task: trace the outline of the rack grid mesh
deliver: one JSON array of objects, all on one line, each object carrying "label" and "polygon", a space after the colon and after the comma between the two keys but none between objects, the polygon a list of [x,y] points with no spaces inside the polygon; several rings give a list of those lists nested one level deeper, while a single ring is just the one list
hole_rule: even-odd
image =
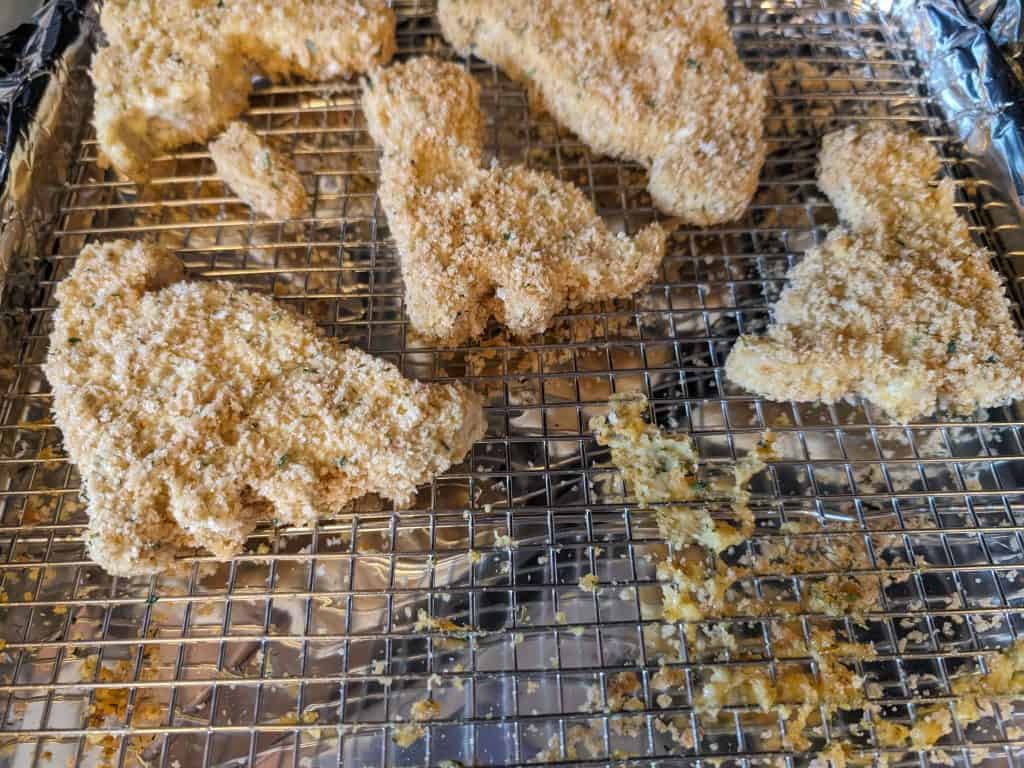
[{"label": "rack grid mesh", "polygon": [[[974,235],[994,252],[1016,302],[1019,298],[1018,222],[949,136],[906,39],[871,7],[830,0],[729,0],[727,8],[741,58],[770,77],[769,155],[755,201],[740,222],[674,234],[657,282],[632,298],[565,315],[543,336],[525,343],[494,335],[480,345],[440,349],[427,346],[406,326],[396,251],[375,193],[377,152],[366,131],[355,83],[270,85],[256,91],[245,119],[292,151],[311,191],[311,216],[289,223],[256,218],[218,180],[207,152],[193,148],[162,158],[144,191],[99,168],[91,133],[77,150],[49,253],[12,276],[3,308],[13,323],[0,417],[0,765],[306,766],[515,765],[537,762],[804,765],[815,756],[785,751],[779,717],[739,703],[711,718],[693,709],[703,678],[717,666],[745,665],[780,672],[771,637],[780,621],[833,628],[847,638],[873,643],[877,656],[856,664],[870,698],[888,718],[910,723],[922,706],[951,705],[950,676],[975,668],[1022,633],[1024,422],[1017,408],[994,409],[974,420],[935,419],[898,426],[864,401],[832,406],[761,401],[725,381],[721,364],[738,333],[762,330],[789,267],[837,221],[813,180],[820,135],[858,121],[889,122],[924,133],[939,147]],[[311,528],[262,526],[230,563],[197,553],[176,576],[113,579],[85,558],[80,534],[86,518],[75,467],[64,457],[42,368],[54,304],[53,291],[84,244],[116,237],[147,237],[180,253],[192,278],[232,280],[314,317],[326,333],[382,356],[419,379],[465,381],[486,397],[489,431],[464,462],[423,488],[411,509],[396,509],[370,497]],[[753,487],[758,529],[749,549],[819,540],[857,549],[856,572],[880,579],[879,600],[863,622],[814,614],[741,616],[707,623],[701,638],[660,620],[656,564],[667,552],[651,510],[632,505],[586,425],[615,392],[644,391],[656,424],[691,434],[705,463],[724,466],[746,453],[769,427],[779,436],[775,457]],[[596,155],[545,116],[530,111],[524,90],[481,61],[466,63],[483,84],[490,151],[503,162],[523,162],[581,186],[611,225],[632,232],[654,217],[641,168]],[[853,755],[869,762],[1016,765],[1024,743],[1019,706],[1003,701],[978,723],[957,725],[935,749],[921,753],[882,747],[870,732],[852,736],[849,713],[825,719],[816,740],[853,739]],[[449,55],[427,2],[398,1],[400,55]],[[749,583],[758,594],[801,594],[816,580],[846,570],[826,561],[813,572],[761,571]],[[651,686],[666,639],[677,644],[687,683],[666,702]],[[439,715],[408,748],[395,743],[415,702],[429,695],[441,706]],[[602,706],[621,671],[636,673],[642,710],[615,713]],[[421,612],[473,627],[465,637],[446,636],[416,624]],[[660,718],[680,718],[693,737],[685,747],[657,725]],[[596,593],[578,585],[588,572],[600,579]]]}]

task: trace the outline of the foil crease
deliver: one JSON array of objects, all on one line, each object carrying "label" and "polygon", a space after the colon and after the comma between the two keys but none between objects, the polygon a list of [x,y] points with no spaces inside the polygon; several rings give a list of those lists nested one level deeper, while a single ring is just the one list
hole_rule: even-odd
[{"label": "foil crease", "polygon": [[[4,295],[13,292],[32,292],[33,286],[6,279],[8,275],[25,275],[29,271],[11,268],[16,259],[29,263],[44,248],[53,228],[53,219],[59,209],[58,198],[66,183],[68,169],[87,119],[91,101],[91,82],[86,71],[96,25],[95,14],[77,15],[73,25],[66,19],[71,3],[49,3],[35,15],[40,24],[32,38],[31,63],[21,60],[2,69],[12,74],[0,78],[0,113],[5,131],[0,148],[0,225],[0,282]],[[0,333],[7,333],[13,318],[4,314]],[[8,53],[14,44],[6,36]],[[26,24],[10,34],[17,36]],[[73,28],[74,36],[67,39]],[[41,25],[46,19],[49,27]]]},{"label": "foil crease", "polygon": [[46,90],[53,65],[78,37],[82,19],[81,0],[47,0],[31,19],[0,37],[0,123],[3,133],[0,143],[0,185],[6,179],[11,159],[21,136],[25,133]]},{"label": "foil crease", "polygon": [[977,159],[979,175],[991,181],[1018,213],[1024,212],[1024,83],[1014,57],[1020,46],[1021,22],[1021,0],[880,0],[879,7],[903,27],[925,72],[930,91],[956,136]]}]

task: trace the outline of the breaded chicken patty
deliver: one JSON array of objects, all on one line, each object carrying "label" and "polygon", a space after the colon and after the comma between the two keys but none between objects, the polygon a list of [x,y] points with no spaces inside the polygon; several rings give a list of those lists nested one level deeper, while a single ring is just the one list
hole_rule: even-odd
[{"label": "breaded chicken patty", "polygon": [[95,88],[95,129],[101,150],[117,170],[136,180],[146,179],[148,165],[155,156],[189,142],[206,142],[246,108],[253,74],[259,71],[276,80],[294,76],[320,81],[365,72],[390,60],[395,50],[395,16],[383,0],[106,0],[100,22],[108,43],[94,55],[91,72]]},{"label": "breaded chicken patty", "polygon": [[753,196],[766,151],[762,136],[767,94],[764,78],[747,70],[738,57],[720,0],[518,0],[439,0],[438,14],[444,36],[462,56],[478,55],[534,89],[550,114],[598,152],[639,162],[650,169],[650,191],[657,207],[692,224],[708,225],[740,217]]},{"label": "breaded chicken patty", "polygon": [[215,140],[210,143],[209,150],[218,174],[239,197],[257,212],[276,219],[289,219],[301,216],[308,208],[308,199],[300,176],[291,160],[274,150],[265,139],[258,135],[245,122],[235,121]]},{"label": "breaded chicken patty", "polygon": [[820,156],[819,184],[836,207],[843,224],[832,231],[823,245],[808,252],[788,275],[789,282],[774,308],[774,322],[763,337],[741,336],[727,360],[725,373],[735,382],[769,399],[834,402],[861,394],[899,421],[908,422],[943,408],[964,416],[981,407],[999,406],[1024,395],[1024,351],[1000,277],[990,263],[992,254],[972,243],[966,223],[956,214],[952,179],[932,183],[940,167],[937,153],[922,137],[879,129],[851,128],[825,136]]},{"label": "breaded chicken patty", "polygon": [[666,231],[654,223],[632,238],[610,232],[581,190],[548,174],[517,167],[481,169],[483,117],[479,107],[479,83],[456,65],[424,57],[376,73],[365,88],[363,102],[370,133],[383,150],[379,194],[400,253],[407,313],[413,327],[420,333],[444,344],[457,344],[481,334],[492,316],[520,337],[545,331],[557,313],[590,301],[629,296],[653,278],[665,251]]},{"label": "breaded chicken patty", "polygon": [[57,287],[57,309],[45,371],[53,389],[55,419],[71,459],[77,464],[88,499],[89,524],[85,539],[90,555],[111,574],[134,575],[166,570],[185,549],[202,546],[225,558],[237,553],[258,520],[273,515],[285,523],[306,524],[364,494],[375,493],[405,505],[418,485],[460,460],[485,430],[480,398],[459,385],[427,385],[405,379],[392,365],[323,337],[311,322],[263,297],[224,283],[186,282],[180,260],[161,248],[123,240],[84,248],[70,276]]}]

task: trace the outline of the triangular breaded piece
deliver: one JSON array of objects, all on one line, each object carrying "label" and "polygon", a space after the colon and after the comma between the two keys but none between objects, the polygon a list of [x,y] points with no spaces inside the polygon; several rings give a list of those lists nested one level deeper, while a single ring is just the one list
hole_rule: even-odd
[{"label": "triangular breaded piece", "polygon": [[748,71],[738,57],[720,0],[439,0],[438,14],[444,36],[462,56],[480,56],[534,89],[549,112],[597,152],[636,161],[650,169],[650,192],[657,207],[692,224],[705,225],[732,220],[742,215],[755,192],[766,149],[762,134],[767,92],[763,76]]},{"label": "triangular breaded piece", "polygon": [[171,566],[176,554],[200,545],[225,558],[237,552],[264,512],[291,524],[306,524],[369,492],[408,503],[417,486],[461,459],[485,430],[480,398],[459,385],[427,385],[405,379],[394,366],[355,349],[346,349],[318,332],[313,323],[261,296],[224,283],[184,282],[180,260],[161,248],[122,240],[83,249],[71,274],[57,289],[57,309],[45,371],[53,389],[55,418],[70,456],[78,466],[88,498],[89,527],[85,537],[90,555],[110,573],[127,575],[157,572]]},{"label": "triangular breaded piece", "polygon": [[1024,351],[1000,277],[990,263],[991,253],[973,244],[965,222],[955,213],[953,180],[931,183],[940,167],[937,152],[921,137],[880,129],[851,128],[825,136],[820,156],[819,184],[833,202],[844,225],[832,230],[824,244],[812,250],[788,273],[789,282],[773,309],[774,322],[763,337],[741,336],[725,363],[729,379],[769,399],[834,402],[857,395],[871,400],[897,421],[907,422],[943,409],[962,415],[1024,397]]},{"label": "triangular breaded piece", "polygon": [[587,302],[629,296],[653,278],[665,252],[666,230],[654,223],[631,238],[611,232],[578,187],[547,174],[518,167],[481,169],[483,119],[476,80],[454,64],[422,57],[376,73],[364,92],[363,104],[371,134],[383,150],[379,195],[400,253],[407,314],[416,331],[445,344],[457,344],[481,334],[491,316],[521,337],[545,331],[558,313]]},{"label": "triangular breaded piece", "polygon": [[246,109],[254,75],[258,70],[276,81],[293,75],[317,81],[360,74],[389,61],[395,50],[395,15],[383,0],[105,0],[100,20],[108,45],[97,50],[90,69],[95,89],[95,128],[100,149],[118,171],[136,180],[146,180],[149,163],[159,154],[191,142],[205,142]]}]

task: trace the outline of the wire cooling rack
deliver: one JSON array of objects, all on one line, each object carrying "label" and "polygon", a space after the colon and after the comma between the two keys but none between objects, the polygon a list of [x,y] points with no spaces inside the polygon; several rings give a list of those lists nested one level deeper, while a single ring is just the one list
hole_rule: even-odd
[{"label": "wire cooling rack", "polygon": [[[707,463],[735,460],[770,426],[778,435],[777,456],[753,488],[760,529],[750,547],[780,541],[779,524],[802,520],[803,537],[853,545],[863,558],[848,567],[882,579],[880,597],[864,624],[805,613],[796,618],[804,630],[824,622],[854,639],[873,642],[878,658],[856,664],[870,698],[890,718],[908,723],[923,705],[950,702],[949,675],[977,665],[1020,633],[1024,448],[1017,408],[991,410],[982,421],[931,420],[899,427],[863,403],[834,406],[762,402],[726,383],[721,366],[736,333],[761,329],[788,267],[836,221],[813,180],[820,135],[853,122],[882,120],[932,136],[961,190],[959,205],[979,240],[993,249],[1017,297],[1016,220],[950,143],[907,42],[872,10],[839,2],[765,2],[727,6],[739,50],[747,65],[771,75],[770,151],[756,201],[738,223],[675,234],[658,281],[634,298],[561,317],[550,333],[526,345],[495,337],[481,345],[441,350],[422,345],[405,324],[397,256],[375,193],[376,156],[351,84],[274,86],[257,90],[246,119],[294,153],[312,194],[311,216],[289,224],[256,218],[218,181],[206,151],[188,148],[160,161],[144,192],[97,167],[95,141],[83,140],[71,169],[50,254],[11,275],[4,308],[13,328],[0,411],[0,697],[0,765],[234,766],[515,765],[547,760],[599,765],[629,759],[645,763],[806,764],[779,746],[780,722],[746,705],[731,706],[713,719],[692,712],[701,679],[717,665],[748,664],[774,671],[771,615],[723,622],[737,646],[714,647],[660,621],[655,565],[666,553],[651,512],[626,504],[586,425],[616,391],[644,390],[658,424],[690,432]],[[486,397],[489,430],[466,461],[424,488],[412,509],[395,510],[371,498],[311,528],[261,528],[231,563],[197,554],[179,576],[115,580],[85,559],[80,535],[86,519],[77,474],[63,455],[42,371],[56,286],[86,242],[142,235],[175,249],[194,278],[233,280],[310,315],[331,335],[383,356],[420,379],[467,381]],[[468,64],[484,85],[490,148],[504,162],[526,162],[581,185],[611,224],[632,231],[654,217],[641,169],[594,155],[546,118],[529,113],[524,91],[479,61]],[[855,743],[854,756],[897,763],[1016,765],[1024,742],[1015,707],[1002,703],[978,724],[957,727],[928,755],[879,747],[869,732]],[[400,2],[400,53],[449,55],[426,3]],[[666,638],[681,645],[687,685],[666,704],[650,686]],[[640,728],[616,727],[626,713],[605,711],[613,680],[623,670],[637,673]],[[760,573],[753,588],[798,593],[837,568],[826,562],[812,574]],[[395,743],[414,703],[430,695],[441,711],[408,748]],[[683,747],[656,725],[662,716],[682,717],[693,738]],[[464,636],[445,635],[423,625],[420,612],[474,628]],[[844,714],[821,727],[817,744],[848,735]],[[578,586],[588,572],[601,581],[596,593]]]}]

